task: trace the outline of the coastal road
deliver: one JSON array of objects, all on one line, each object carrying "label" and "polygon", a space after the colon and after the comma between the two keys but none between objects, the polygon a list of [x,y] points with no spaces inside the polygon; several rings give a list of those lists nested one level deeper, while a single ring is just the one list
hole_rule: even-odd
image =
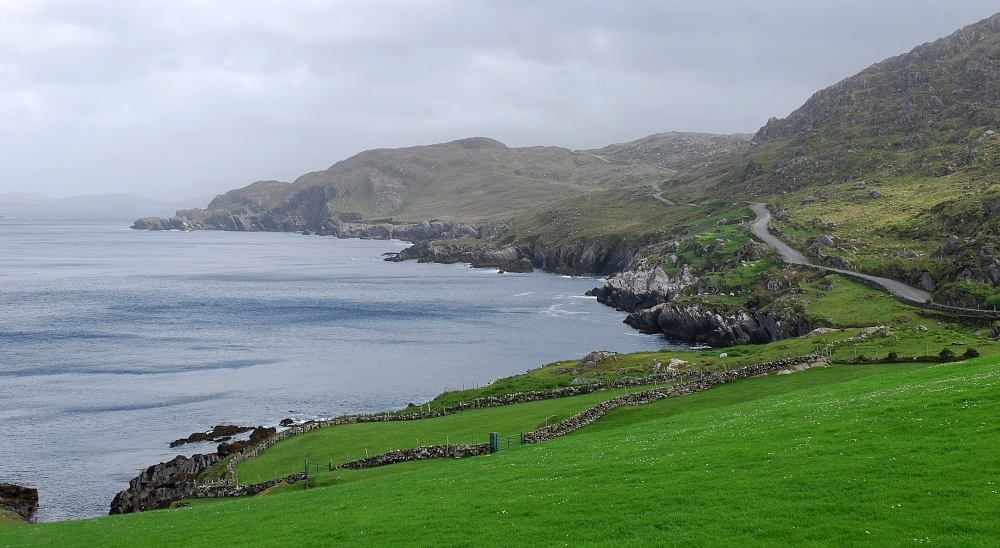
[{"label": "coastal road", "polygon": [[926,291],[907,285],[895,280],[839,269],[814,265],[801,253],[782,242],[767,231],[767,224],[772,218],[764,203],[753,203],[752,209],[758,218],[752,226],[753,232],[759,239],[775,248],[786,262],[790,264],[798,264],[823,269],[827,271],[859,277],[873,282],[891,294],[906,299],[919,302],[926,302],[931,298],[931,294]]},{"label": "coastal road", "polygon": [[660,201],[666,205],[674,207],[675,203],[667,199],[662,197],[663,191],[659,185],[653,184],[652,186],[656,192],[653,196],[655,199]]}]

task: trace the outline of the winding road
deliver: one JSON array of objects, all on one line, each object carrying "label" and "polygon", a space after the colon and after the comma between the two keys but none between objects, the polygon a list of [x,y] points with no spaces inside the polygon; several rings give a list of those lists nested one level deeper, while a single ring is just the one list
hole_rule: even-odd
[{"label": "winding road", "polygon": [[[652,196],[657,200],[668,206],[672,206],[676,205],[675,203],[662,197],[663,191],[658,184],[653,184],[651,185],[657,193]],[[617,165],[614,163],[602,156],[574,150],[570,153],[591,157],[607,164]],[[677,170],[672,169],[661,166],[649,164],[630,164],[633,165],[638,165],[644,167],[651,167],[672,173],[678,173]]]},{"label": "winding road", "polygon": [[759,239],[776,249],[784,261],[790,264],[803,265],[870,281],[893,295],[904,299],[921,303],[927,302],[932,296],[929,292],[907,285],[895,280],[863,274],[857,272],[816,265],[810,262],[803,254],[784,243],[767,231],[767,224],[772,218],[764,203],[755,203],[751,206],[758,219],[752,225],[753,232]]},{"label": "winding road", "polygon": [[664,192],[660,186],[656,184],[651,185],[656,192],[653,196],[656,200],[660,201],[666,205],[671,206],[677,205],[675,203],[663,197],[662,195]]}]

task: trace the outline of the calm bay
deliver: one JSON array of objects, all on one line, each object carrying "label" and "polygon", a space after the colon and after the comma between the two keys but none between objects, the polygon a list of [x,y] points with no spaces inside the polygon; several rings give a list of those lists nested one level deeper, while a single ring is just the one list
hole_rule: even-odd
[{"label": "calm bay", "polygon": [[409,245],[399,241],[349,240],[286,233],[154,232],[130,230],[126,215],[89,212],[5,214],[0,220],[0,367],[0,480],[39,488],[42,522],[105,515],[113,495],[143,468],[179,454],[214,451],[214,444],[198,444],[170,450],[168,442],[216,424],[275,425],[283,418],[306,419],[397,408],[425,401],[446,389],[470,387],[562,359],[578,358],[597,348],[625,352],[677,346],[659,337],[639,334],[622,323],[624,315],[583,294],[603,280],[541,273],[515,274],[451,265],[383,262],[383,255]]}]

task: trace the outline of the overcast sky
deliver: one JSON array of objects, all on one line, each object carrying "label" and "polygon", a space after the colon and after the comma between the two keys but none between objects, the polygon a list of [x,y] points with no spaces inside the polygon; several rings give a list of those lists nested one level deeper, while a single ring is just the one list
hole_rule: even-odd
[{"label": "overcast sky", "polygon": [[771,116],[786,116],[816,91],[880,61],[1000,11],[997,0],[836,0],[482,1],[469,0],[231,1],[56,1],[0,0],[0,192],[29,192],[57,196],[120,192],[170,199],[207,195],[266,179],[291,180],[367,149],[436,143],[472,136],[491,136],[511,146],[550,145],[593,149],[663,131],[754,132]]}]

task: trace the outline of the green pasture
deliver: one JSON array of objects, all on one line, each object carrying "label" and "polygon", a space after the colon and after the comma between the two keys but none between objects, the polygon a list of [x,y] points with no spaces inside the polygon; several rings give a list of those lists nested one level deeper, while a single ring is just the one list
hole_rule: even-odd
[{"label": "green pasture", "polygon": [[[602,391],[579,396],[523,403],[499,407],[472,409],[451,415],[428,419],[347,424],[318,429],[292,437],[263,451],[256,458],[237,464],[237,475],[242,483],[254,483],[302,471],[306,460],[311,463],[310,473],[321,475],[316,481],[325,482],[329,463],[338,464],[395,449],[411,448],[425,445],[487,443],[491,432],[513,437],[516,442],[522,430],[530,431],[549,423],[557,422],[625,392],[621,389]],[[335,477],[344,473],[339,469],[333,473]]]},{"label": "green pasture", "polygon": [[317,546],[334,544],[420,546],[515,545],[807,545],[892,546],[917,544],[991,546],[1000,541],[1000,523],[994,519],[1000,507],[1000,457],[995,450],[1000,439],[1000,370],[994,357],[946,364],[845,365],[731,383],[694,395],[641,407],[615,410],[598,423],[567,436],[536,445],[520,446],[486,457],[414,463],[395,472],[381,471],[338,485],[131,515],[3,529],[0,545],[192,546],[196,545]]}]

